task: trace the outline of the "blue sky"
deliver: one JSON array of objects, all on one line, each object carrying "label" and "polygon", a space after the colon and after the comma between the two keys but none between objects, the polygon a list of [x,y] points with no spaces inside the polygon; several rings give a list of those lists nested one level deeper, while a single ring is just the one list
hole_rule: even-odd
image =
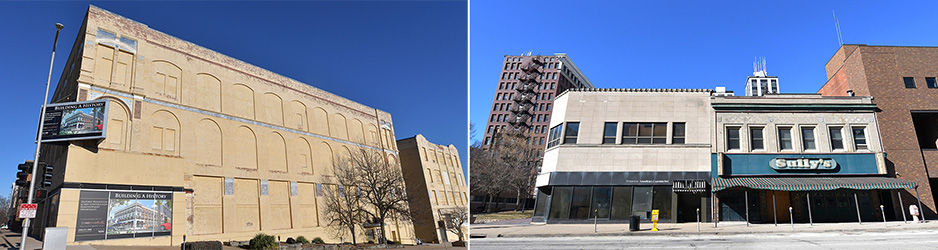
[{"label": "blue sky", "polygon": [[[145,24],[149,27],[369,106],[392,113],[397,139],[403,139],[420,133],[433,143],[446,145],[453,144],[458,148],[463,166],[468,166],[467,132],[467,5],[465,1],[294,2],[117,2],[95,2],[94,5]],[[56,21],[65,25],[60,36],[52,80],[54,90],[89,4],[83,1],[53,2],[0,2],[0,72],[3,89],[0,93],[0,104],[5,108],[3,129],[7,137],[0,147],[0,195],[7,196],[14,181],[17,164],[32,158],[41,101],[47,76]]]},{"label": "blue sky", "polygon": [[[831,11],[836,11],[845,44],[921,46],[938,46],[938,19],[929,11],[938,8],[938,1],[781,1],[774,3],[767,1],[537,1],[471,1],[470,6],[470,121],[480,128],[484,128],[494,95],[504,55],[516,55],[529,51],[538,54],[566,53],[595,86],[605,88],[712,88],[719,86],[742,93],[746,77],[752,74],[753,57],[766,57],[768,75],[778,76],[781,93],[815,93],[827,80],[824,66],[839,47]],[[479,140],[482,134],[476,134],[472,141]]]}]

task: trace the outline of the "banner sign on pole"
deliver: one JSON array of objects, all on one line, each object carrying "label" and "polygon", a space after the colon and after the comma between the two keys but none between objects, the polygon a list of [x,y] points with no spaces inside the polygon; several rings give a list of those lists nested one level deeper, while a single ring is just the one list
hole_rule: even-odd
[{"label": "banner sign on pole", "polygon": [[42,141],[47,142],[73,140],[96,139],[103,139],[106,133],[107,121],[108,100],[96,100],[96,101],[61,103],[47,105],[45,112],[45,120],[42,128]]}]

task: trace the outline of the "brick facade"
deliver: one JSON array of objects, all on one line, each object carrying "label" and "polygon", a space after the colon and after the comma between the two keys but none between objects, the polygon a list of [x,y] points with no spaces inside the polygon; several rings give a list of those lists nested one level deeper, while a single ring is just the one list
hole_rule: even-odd
[{"label": "brick facade", "polygon": [[[935,218],[936,210],[932,184],[936,179],[929,179],[928,169],[935,169],[937,166],[928,166],[932,150],[923,150],[919,144],[911,113],[915,111],[938,111],[938,88],[929,88],[924,77],[938,77],[938,47],[869,46],[865,45],[843,45],[835,54],[826,65],[828,81],[817,93],[827,96],[845,96],[848,89],[853,90],[856,96],[874,96],[873,101],[882,111],[877,114],[883,146],[885,150],[889,172],[901,179],[914,181],[919,184],[918,190],[926,218]],[[916,88],[906,88],[902,77],[914,77]],[[903,196],[910,204],[914,199],[916,190],[907,190]],[[933,165],[938,165],[938,162],[931,161]]]}]

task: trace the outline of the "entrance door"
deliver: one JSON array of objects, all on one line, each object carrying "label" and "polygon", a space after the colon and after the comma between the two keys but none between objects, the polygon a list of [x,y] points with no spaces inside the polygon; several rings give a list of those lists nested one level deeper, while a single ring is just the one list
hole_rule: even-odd
[{"label": "entrance door", "polygon": [[[677,214],[677,222],[697,222],[697,209],[700,208],[701,209],[701,213],[705,213],[705,208],[701,207],[701,200],[704,194],[686,193],[675,193],[678,195]],[[704,221],[704,217],[701,217],[701,221]]]}]

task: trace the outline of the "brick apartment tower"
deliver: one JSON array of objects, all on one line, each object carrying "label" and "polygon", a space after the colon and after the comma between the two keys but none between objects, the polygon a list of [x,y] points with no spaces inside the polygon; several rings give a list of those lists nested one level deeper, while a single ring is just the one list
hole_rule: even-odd
[{"label": "brick apartment tower", "polygon": [[528,55],[514,56],[506,55],[501,72],[484,136],[482,148],[487,149],[491,144],[497,133],[527,129],[533,145],[542,152],[546,141],[549,121],[553,100],[557,95],[569,88],[595,88],[570,59],[563,53],[557,53],[553,56]]},{"label": "brick apartment tower", "polygon": [[817,93],[827,96],[872,96],[874,102],[882,111],[877,114],[881,137],[887,160],[887,172],[901,179],[918,182],[918,190],[904,190],[902,207],[907,215],[909,205],[913,204],[916,191],[920,197],[926,219],[936,219],[936,202],[934,194],[938,191],[938,148],[935,143],[938,138],[938,67],[938,47],[884,46],[850,45],[846,44],[840,47],[826,65],[828,81]]},{"label": "brick apartment tower", "polygon": [[[483,149],[488,149],[501,133],[520,132],[530,138],[531,146],[538,159],[534,164],[539,165],[546,144],[549,121],[554,97],[566,90],[572,88],[595,88],[592,84],[565,53],[556,53],[552,56],[532,55],[528,54],[519,56],[505,55],[496,90],[487,124],[484,128]],[[514,199],[516,194],[505,193],[499,196],[509,199]],[[474,193],[474,197],[480,197],[485,195]],[[481,202],[482,198],[472,199]],[[515,201],[505,202],[513,205]]]}]

